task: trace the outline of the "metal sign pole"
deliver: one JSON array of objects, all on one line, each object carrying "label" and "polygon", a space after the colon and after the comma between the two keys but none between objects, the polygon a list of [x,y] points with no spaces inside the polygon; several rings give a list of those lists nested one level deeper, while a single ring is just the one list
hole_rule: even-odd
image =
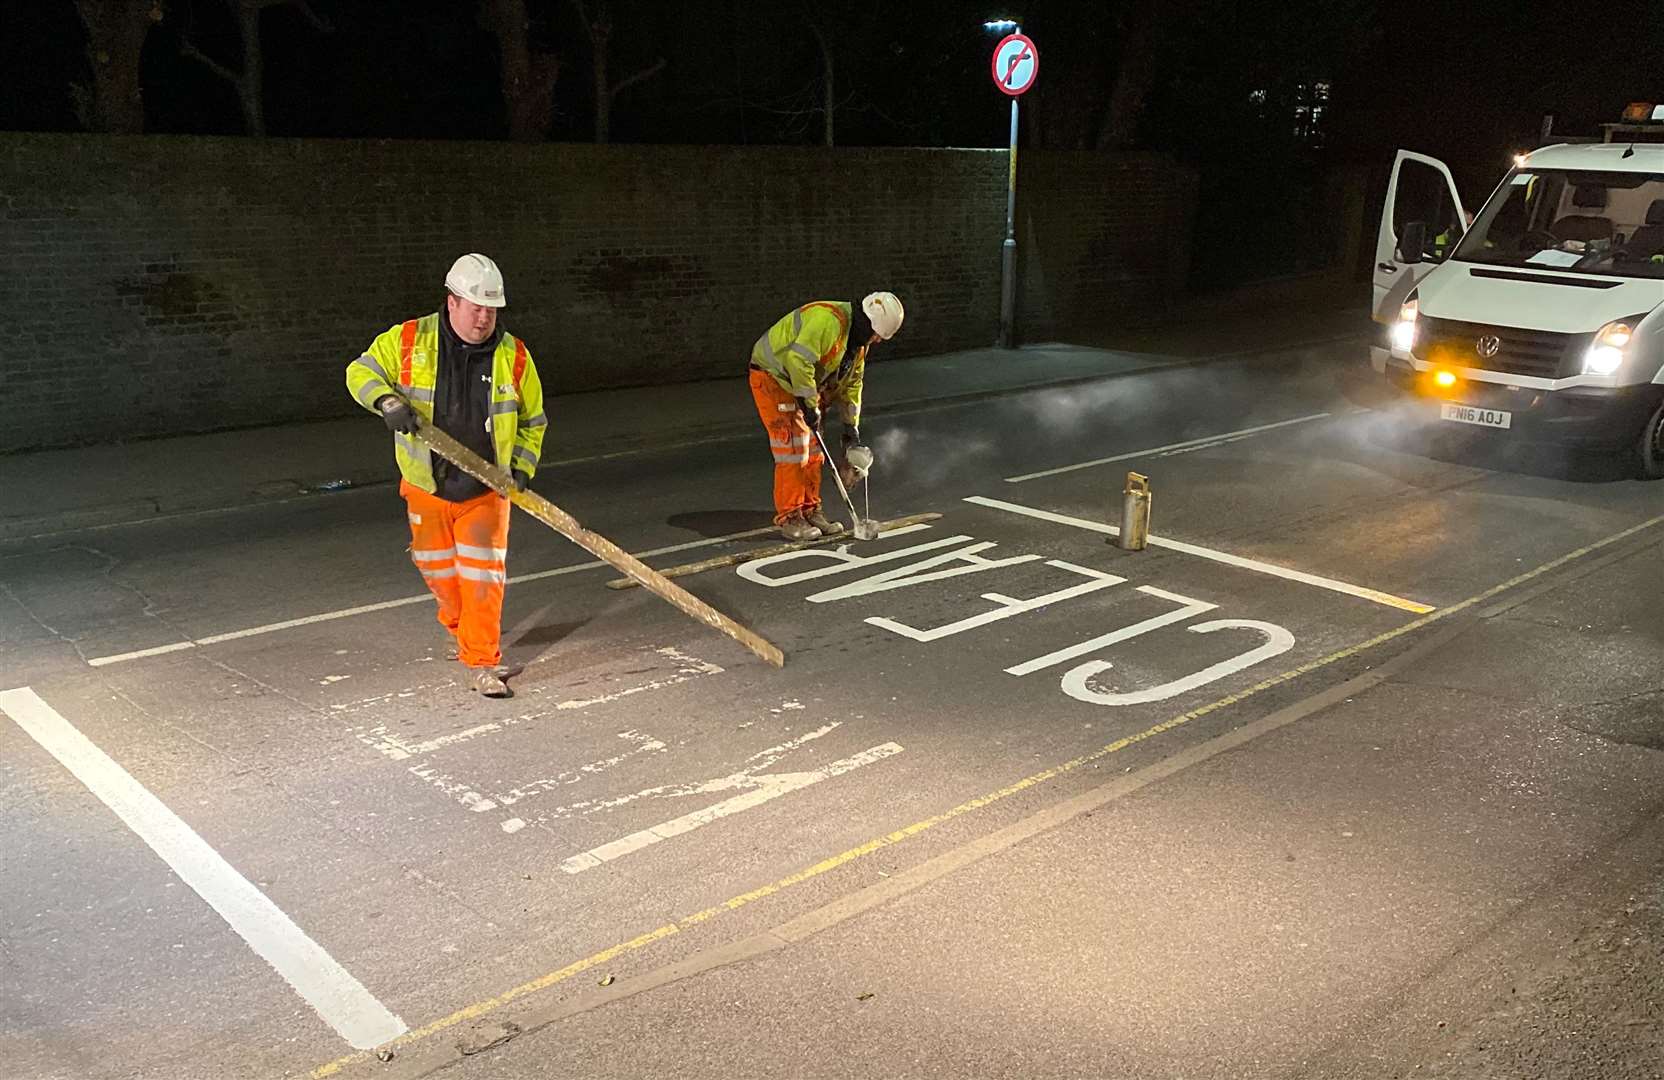
[{"label": "metal sign pole", "polygon": [[1002,273],[999,348],[1014,348],[1016,284],[1016,250],[1015,227],[1019,116],[1019,98],[1012,96],[1010,106],[1009,161],[1006,224],[1006,235],[1002,245]]}]

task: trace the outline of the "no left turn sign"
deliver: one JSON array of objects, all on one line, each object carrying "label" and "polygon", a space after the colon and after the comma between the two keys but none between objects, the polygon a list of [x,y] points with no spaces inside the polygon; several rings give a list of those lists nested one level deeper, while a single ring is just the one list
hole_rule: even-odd
[{"label": "no left turn sign", "polygon": [[1010,34],[996,46],[992,61],[992,76],[995,83],[1003,93],[1014,97],[1019,96],[1031,88],[1038,70],[1038,53],[1033,41],[1023,34]]}]

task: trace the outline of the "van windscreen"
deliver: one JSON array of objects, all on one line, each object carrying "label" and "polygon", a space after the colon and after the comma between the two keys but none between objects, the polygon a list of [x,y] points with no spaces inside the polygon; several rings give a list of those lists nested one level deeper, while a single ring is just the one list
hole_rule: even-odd
[{"label": "van windscreen", "polygon": [[1519,267],[1543,268],[1605,276],[1664,278],[1664,176],[1643,173],[1523,169],[1513,172],[1489,200],[1452,256],[1459,261]]}]

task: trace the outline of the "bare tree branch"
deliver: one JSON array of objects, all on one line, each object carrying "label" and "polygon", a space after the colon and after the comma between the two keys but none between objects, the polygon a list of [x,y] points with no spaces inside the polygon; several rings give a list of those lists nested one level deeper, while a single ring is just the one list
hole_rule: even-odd
[{"label": "bare tree branch", "polygon": [[[333,32],[334,28],[332,24],[315,10],[307,0],[287,0],[288,3],[292,4],[313,27],[321,33],[328,34]],[[277,2],[284,2],[284,0],[277,0]]]},{"label": "bare tree branch", "polygon": [[656,63],[616,83],[612,82],[609,75],[610,47],[613,25],[609,0],[600,0],[591,19],[590,7],[582,0],[570,0],[571,5],[585,31],[591,51],[594,104],[594,138],[597,143],[608,143],[610,139],[612,105],[621,91],[659,73],[668,63],[662,56]]},{"label": "bare tree branch", "polygon": [[193,42],[181,36],[179,44],[180,53],[201,63],[215,74],[235,85],[240,86],[243,78],[242,73],[234,71],[205,54]]},{"label": "bare tree branch", "polygon": [[245,133],[259,137],[266,135],[263,105],[264,89],[264,64],[259,17],[268,9],[281,6],[294,6],[317,29],[325,33],[331,32],[331,26],[312,9],[307,0],[224,0],[236,19],[241,45],[241,71],[236,71],[208,56],[190,40],[187,31],[181,33],[179,49],[181,54],[196,60],[236,87],[244,119]]},{"label": "bare tree branch", "polygon": [[623,90],[634,84],[645,80],[657,74],[667,66],[667,60],[661,57],[655,63],[631,76],[627,77],[611,87],[610,94],[615,98]]}]

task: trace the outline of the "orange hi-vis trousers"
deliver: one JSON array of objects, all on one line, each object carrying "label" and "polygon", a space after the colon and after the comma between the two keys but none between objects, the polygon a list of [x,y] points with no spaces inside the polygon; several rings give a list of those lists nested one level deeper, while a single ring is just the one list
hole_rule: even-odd
[{"label": "orange hi-vis trousers", "polygon": [[802,419],[797,400],[768,373],[753,367],[749,372],[749,380],[759,415],[768,434],[775,464],[773,491],[776,525],[795,513],[810,513],[821,507],[820,488],[824,456],[813,432]]},{"label": "orange hi-vis trousers", "polygon": [[412,539],[411,557],[438,602],[438,620],[456,638],[460,662],[471,668],[495,667],[501,663],[500,626],[506,579],[506,563],[510,502],[493,491],[461,503],[448,502],[401,480],[400,493],[406,499]]}]

